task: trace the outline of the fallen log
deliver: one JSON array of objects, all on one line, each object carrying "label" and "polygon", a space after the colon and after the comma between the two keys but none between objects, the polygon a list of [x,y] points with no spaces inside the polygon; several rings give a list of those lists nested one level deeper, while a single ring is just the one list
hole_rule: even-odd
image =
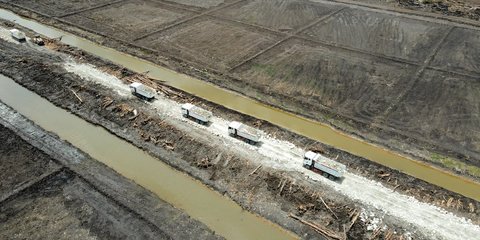
[{"label": "fallen log", "polygon": [[328,210],[332,213],[334,217],[338,220],[338,217],[326,203],[320,195],[319,197],[321,201]]},{"label": "fallen log", "polygon": [[350,231],[350,230],[357,220],[360,214],[360,212],[355,209],[354,212],[356,214],[354,214],[350,224],[346,230],[346,232]]},{"label": "fallen log", "polygon": [[290,212],[290,217],[312,228],[317,232],[321,234],[327,238],[330,239],[345,240],[345,237],[341,236],[340,236],[335,232],[322,226],[316,224],[305,220],[291,213]]},{"label": "fallen log", "polygon": [[81,103],[83,103],[83,101],[79,96],[74,90],[70,89],[70,90],[76,97],[80,102]]},{"label": "fallen log", "polygon": [[262,165],[260,165],[256,168],[255,169],[255,170],[250,173],[249,176],[253,175],[256,171],[262,167]]}]

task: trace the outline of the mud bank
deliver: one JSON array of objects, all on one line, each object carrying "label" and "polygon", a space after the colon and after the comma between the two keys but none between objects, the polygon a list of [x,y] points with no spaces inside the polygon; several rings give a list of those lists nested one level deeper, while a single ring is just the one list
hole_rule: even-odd
[{"label": "mud bank", "polygon": [[[55,236],[64,238],[99,239],[138,238],[147,239],[184,239],[189,238],[212,239],[222,239],[202,224],[192,219],[184,213],[159,199],[155,195],[121,176],[107,167],[99,163],[54,135],[40,128],[0,102],[0,134],[2,142],[0,146],[0,159],[2,171],[0,177],[0,235],[4,238],[39,239]],[[189,231],[178,231],[177,224],[186,226]]]}]

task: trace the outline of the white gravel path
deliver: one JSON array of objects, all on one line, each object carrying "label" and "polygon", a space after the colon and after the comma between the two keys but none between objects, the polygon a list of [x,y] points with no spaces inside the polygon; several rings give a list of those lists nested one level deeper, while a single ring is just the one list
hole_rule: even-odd
[{"label": "white gravel path", "polygon": [[[378,182],[347,172],[342,182],[335,182],[302,167],[302,158],[304,151],[291,143],[273,138],[264,133],[259,147],[250,145],[228,135],[227,128],[228,121],[217,116],[211,117],[212,124],[208,127],[198,124],[182,117],[180,106],[183,104],[158,96],[156,100],[149,104],[157,109],[160,114],[165,115],[172,124],[188,124],[192,127],[210,134],[214,137],[220,138],[228,147],[238,149],[245,152],[246,157],[253,151],[264,157],[252,159],[268,167],[281,170],[302,172],[308,178],[316,181],[320,184],[329,186],[348,198],[372,207],[415,227],[431,239],[477,239],[480,234],[480,227],[474,224],[469,220],[455,216],[451,213],[432,205],[417,201],[415,198],[395,192]],[[77,74],[83,78],[103,85],[116,91],[121,95],[131,97],[128,86],[115,77],[95,69],[93,65],[77,64],[71,60],[64,65],[66,70]]]}]

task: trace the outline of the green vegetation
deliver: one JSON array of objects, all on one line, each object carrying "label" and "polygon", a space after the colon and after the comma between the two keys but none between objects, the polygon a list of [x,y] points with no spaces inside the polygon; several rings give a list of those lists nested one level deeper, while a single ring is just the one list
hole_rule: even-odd
[{"label": "green vegetation", "polygon": [[432,153],[430,157],[430,160],[434,162],[438,163],[447,168],[462,172],[475,177],[480,177],[480,168],[475,166],[469,165],[458,160],[453,159],[436,153]]},{"label": "green vegetation", "polygon": [[276,73],[274,66],[265,64],[259,64],[257,63],[253,65],[254,72],[255,71],[262,72],[266,73],[269,77],[274,77]]}]

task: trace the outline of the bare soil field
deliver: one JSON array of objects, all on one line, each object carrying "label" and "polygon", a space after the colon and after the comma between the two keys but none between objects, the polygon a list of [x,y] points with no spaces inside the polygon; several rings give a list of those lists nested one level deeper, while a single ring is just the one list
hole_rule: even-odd
[{"label": "bare soil field", "polygon": [[51,16],[59,16],[87,8],[97,6],[104,4],[115,2],[115,0],[82,0],[64,1],[60,4],[58,1],[54,0],[11,0],[12,3],[20,4],[30,9],[44,13]]},{"label": "bare soil field", "polygon": [[122,39],[131,40],[155,30],[160,29],[173,22],[191,15],[191,13],[154,1],[126,1],[113,5],[108,8],[100,8],[96,10],[86,12],[66,17],[65,19],[72,22],[77,22],[88,28]]},{"label": "bare soil field", "polygon": [[226,17],[248,23],[270,28],[281,31],[291,31],[296,30],[312,21],[340,8],[339,6],[324,4],[313,3],[300,0],[273,0],[247,0],[213,13],[215,15]]},{"label": "bare soil field", "polygon": [[22,186],[27,185],[33,180],[44,174],[51,172],[61,167],[49,157],[37,149],[32,146],[15,142],[18,139],[13,137],[6,129],[1,126],[0,142],[2,143],[0,147],[0,199],[2,199],[8,195],[14,190]]},{"label": "bare soil field", "polygon": [[264,92],[280,100],[274,103],[292,110],[297,108],[308,109],[309,115],[314,115],[322,111],[332,117],[336,114],[341,114],[347,117],[360,119],[364,121],[370,121],[385,110],[389,102],[398,95],[399,86],[405,86],[415,72],[415,67],[404,64],[392,63],[361,55],[354,55],[348,52],[335,51],[329,48],[307,43],[300,40],[292,40],[284,43],[240,68],[236,70],[235,75],[243,81],[232,86],[239,91],[244,85],[249,87],[254,91],[249,91],[250,96]]},{"label": "bare soil field", "polygon": [[455,28],[447,37],[445,40],[444,45],[438,52],[432,62],[432,67],[454,71],[471,75],[478,80],[480,73],[480,32],[466,29]]},{"label": "bare soil field", "polygon": [[250,56],[274,43],[278,38],[277,36],[233,23],[225,22],[209,18],[200,18],[193,22],[189,20],[189,24],[182,24],[178,26],[167,30],[161,33],[152,35],[137,42],[141,45],[157,50],[161,50],[175,56],[196,62],[201,62],[210,67],[220,71],[224,71],[234,66]]},{"label": "bare soil field", "polygon": [[93,189],[70,173],[61,172],[57,175],[51,177],[19,195],[14,200],[3,203],[0,209],[0,236],[4,239],[14,238],[21,239],[46,239],[56,235],[61,239],[122,239],[138,237],[144,239],[169,239],[164,234],[156,232],[146,223],[138,219],[127,211]]},{"label": "bare soil field", "polygon": [[421,62],[427,57],[435,42],[448,28],[448,26],[405,18],[393,15],[378,13],[357,9],[347,9],[340,12],[334,16],[304,31],[302,35],[315,40],[366,51],[371,51],[383,55],[399,58],[416,62]]},{"label": "bare soil field", "polygon": [[[457,148],[457,151],[467,156],[477,156],[480,151],[480,103],[478,98],[480,95],[480,82],[475,78],[462,77],[458,75],[445,73],[433,70],[429,70],[425,72],[424,77],[417,82],[398,107],[389,116],[385,122],[389,125],[407,132],[420,136],[426,133],[430,134],[428,138],[435,139],[443,143],[449,143],[456,142],[460,143],[461,147]],[[473,165],[479,164],[475,159],[466,159]],[[455,162],[446,163],[455,169]]]}]

